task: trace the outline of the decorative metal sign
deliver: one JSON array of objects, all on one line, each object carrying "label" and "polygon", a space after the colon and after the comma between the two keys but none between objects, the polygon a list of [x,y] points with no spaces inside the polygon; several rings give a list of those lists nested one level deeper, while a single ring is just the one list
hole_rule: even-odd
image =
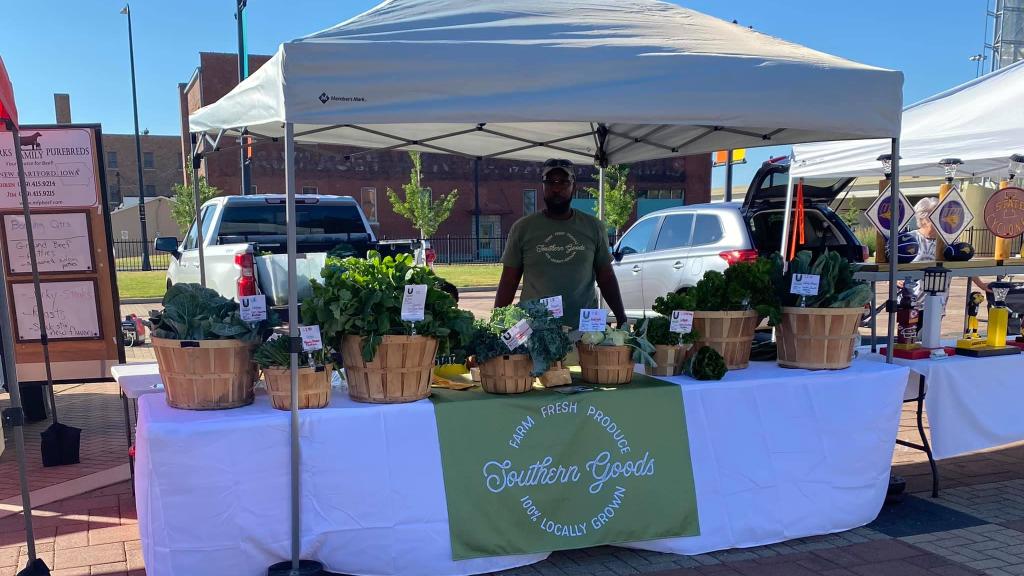
[{"label": "decorative metal sign", "polygon": [[1009,187],[1000,190],[993,194],[986,204],[984,212],[985,226],[995,235],[1002,238],[1014,238],[1024,233],[1024,189],[1013,187]]},{"label": "decorative metal sign", "polygon": [[975,217],[968,207],[958,188],[954,186],[929,215],[929,219],[938,233],[947,245],[953,244],[956,240],[970,225]]},{"label": "decorative metal sign", "polygon": [[[891,186],[885,189],[868,208],[865,215],[881,234],[888,238],[893,211],[892,206]],[[900,203],[898,213],[898,219],[897,234],[908,224],[913,216],[913,208],[903,195],[900,195]]]}]

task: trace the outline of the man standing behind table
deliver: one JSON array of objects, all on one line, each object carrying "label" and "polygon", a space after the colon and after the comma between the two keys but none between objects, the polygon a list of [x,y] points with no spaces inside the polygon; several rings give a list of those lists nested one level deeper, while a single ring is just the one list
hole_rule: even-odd
[{"label": "man standing behind table", "polygon": [[618,285],[612,266],[606,227],[597,218],[570,207],[575,191],[575,173],[573,163],[567,160],[552,159],[545,162],[542,170],[545,210],[521,218],[511,227],[502,259],[503,269],[494,303],[495,308],[512,304],[518,284],[523,280],[522,301],[558,296],[562,297],[564,314],[562,320],[565,325],[577,328],[580,310],[598,307],[596,283],[621,328],[627,321]]}]

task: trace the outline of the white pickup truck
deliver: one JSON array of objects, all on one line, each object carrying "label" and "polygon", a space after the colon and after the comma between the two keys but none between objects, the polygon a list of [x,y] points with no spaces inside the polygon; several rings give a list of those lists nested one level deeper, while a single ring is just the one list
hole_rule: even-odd
[{"label": "white pickup truck", "polygon": [[[259,294],[267,294],[268,306],[279,307],[287,306],[287,232],[285,196],[281,195],[220,196],[201,206],[206,282],[207,286],[227,298]],[[384,254],[413,253],[421,264],[430,264],[431,251],[419,240],[378,242],[358,203],[350,196],[296,195],[297,250],[299,255],[300,299],[309,290],[308,278],[318,278],[327,253],[336,249],[345,254],[362,257],[369,250],[376,250]],[[183,241],[173,237],[160,237],[155,240],[155,250],[169,253],[173,256],[167,271],[167,287],[179,283],[200,283],[200,275],[197,227],[194,221]]]}]

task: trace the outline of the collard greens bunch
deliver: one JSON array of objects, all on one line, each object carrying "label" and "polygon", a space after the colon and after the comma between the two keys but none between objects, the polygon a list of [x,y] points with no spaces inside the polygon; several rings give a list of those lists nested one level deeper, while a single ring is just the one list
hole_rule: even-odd
[{"label": "collard greens bunch", "polygon": [[[469,353],[476,356],[477,362],[482,363],[494,358],[512,354],[528,354],[533,362],[532,375],[539,376],[549,369],[553,363],[562,360],[571,348],[571,342],[567,334],[562,330],[561,323],[554,317],[543,303],[534,300],[521,302],[517,305],[498,308],[493,310],[489,321],[476,321],[473,336],[467,349]],[[533,332],[525,344],[511,350],[501,339],[501,335],[525,318]]]},{"label": "collard greens bunch", "polygon": [[267,331],[267,322],[248,323],[241,319],[238,303],[223,297],[213,290],[197,284],[178,283],[170,287],[163,298],[163,310],[151,318],[154,337],[178,340],[208,340],[235,339],[250,342],[260,342]]}]

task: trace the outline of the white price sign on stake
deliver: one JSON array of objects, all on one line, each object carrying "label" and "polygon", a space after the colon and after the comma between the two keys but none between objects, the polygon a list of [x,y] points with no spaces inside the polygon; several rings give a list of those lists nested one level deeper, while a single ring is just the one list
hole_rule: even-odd
[{"label": "white price sign on stake", "polygon": [[604,332],[607,327],[607,310],[601,309],[580,309],[579,327],[579,331],[584,332]]},{"label": "white price sign on stake", "polygon": [[539,301],[545,305],[555,318],[561,318],[564,314],[563,304],[561,295],[557,296],[542,299]]},{"label": "white price sign on stake", "polygon": [[532,334],[532,328],[526,319],[522,319],[511,328],[502,334],[502,340],[511,351],[526,343]]},{"label": "white price sign on stake", "polygon": [[820,276],[811,274],[794,274],[792,278],[791,293],[803,296],[817,296],[819,288]]},{"label": "white price sign on stake", "polygon": [[694,315],[692,311],[675,310],[672,314],[671,318],[670,331],[675,333],[686,334],[690,333],[692,330]]},{"label": "white price sign on stake", "polygon": [[302,341],[303,351],[310,352],[323,349],[323,345],[319,325],[312,325],[310,326],[300,326],[299,330]]},{"label": "white price sign on stake", "polygon": [[265,295],[255,295],[253,296],[242,296],[240,300],[240,315],[242,320],[246,322],[256,322],[266,320],[268,316],[267,311]]},{"label": "white price sign on stake", "polygon": [[427,285],[406,285],[405,287],[401,312],[401,320],[415,322],[424,320],[425,301],[427,293]]}]

